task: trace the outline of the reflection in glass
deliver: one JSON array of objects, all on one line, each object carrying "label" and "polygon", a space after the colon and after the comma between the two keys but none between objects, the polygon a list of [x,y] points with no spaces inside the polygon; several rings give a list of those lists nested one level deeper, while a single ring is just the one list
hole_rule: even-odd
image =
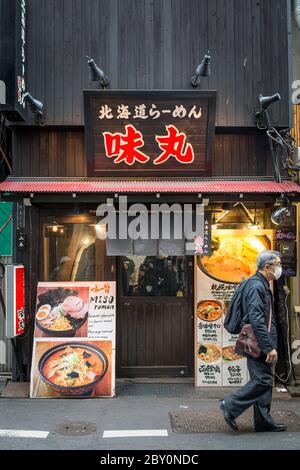
[{"label": "reflection in glass", "polygon": [[94,226],[86,224],[72,224],[68,223],[63,225],[63,230],[53,231],[52,226],[45,224],[44,229],[44,281],[89,281],[95,279],[95,230]]},{"label": "reflection in glass", "polygon": [[122,293],[126,296],[185,296],[185,258],[180,256],[170,256],[166,257],[162,256],[123,256],[121,259],[122,281]]}]

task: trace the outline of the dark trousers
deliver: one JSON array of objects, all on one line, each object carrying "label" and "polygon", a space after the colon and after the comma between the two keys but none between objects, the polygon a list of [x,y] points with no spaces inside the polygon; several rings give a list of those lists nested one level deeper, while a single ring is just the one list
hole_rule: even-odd
[{"label": "dark trousers", "polygon": [[254,424],[255,428],[262,426],[272,425],[274,423],[273,419],[270,415],[272,397],[273,379],[273,365],[260,360],[256,360],[251,358],[247,358],[247,365],[250,377],[250,381],[237,392],[225,398],[225,406],[233,418],[236,418],[253,405],[254,407]]}]

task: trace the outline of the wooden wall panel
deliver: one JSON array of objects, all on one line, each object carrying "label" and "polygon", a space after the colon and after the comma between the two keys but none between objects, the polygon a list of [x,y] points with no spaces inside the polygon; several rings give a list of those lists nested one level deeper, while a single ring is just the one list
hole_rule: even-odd
[{"label": "wooden wall panel", "polygon": [[[87,176],[87,166],[84,133],[83,129],[77,128],[65,130],[55,130],[39,128],[40,129],[19,129],[13,136],[13,155],[19,157],[14,159],[13,176],[21,176],[70,177],[74,176],[83,177]],[[212,165],[212,176],[272,176],[272,163],[267,140],[264,132],[255,132],[249,133],[219,133],[215,135]]]},{"label": "wooden wall panel", "polygon": [[[272,94],[279,91],[283,100],[272,107],[272,119],[276,125],[288,125],[289,107],[287,0],[195,0],[28,0],[27,59],[27,89],[45,103],[47,124],[70,125],[83,125],[82,88],[97,88],[97,84],[90,82],[85,55],[91,55],[110,78],[110,89],[189,89],[191,76],[207,49],[212,53],[212,75],[202,80],[202,88],[217,89],[219,94],[216,125],[221,126],[253,126],[253,117],[259,94]],[[33,123],[32,114],[27,112],[28,119]]]},{"label": "wooden wall panel", "polygon": [[62,130],[43,130],[25,129],[13,135],[13,155],[19,157],[14,159],[13,172],[14,176],[38,176],[47,177],[86,176],[86,156],[84,134],[83,130],[70,130],[66,131]]}]

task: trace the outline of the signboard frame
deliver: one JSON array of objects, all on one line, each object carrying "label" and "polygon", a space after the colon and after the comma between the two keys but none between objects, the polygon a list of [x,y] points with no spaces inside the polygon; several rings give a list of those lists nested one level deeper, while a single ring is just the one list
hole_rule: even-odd
[{"label": "signboard frame", "polygon": [[[38,282],[33,352],[31,373],[30,398],[85,398],[115,397],[115,362],[116,328],[116,281],[69,281],[67,282]],[[59,351],[64,351],[60,358],[70,354],[77,354],[76,363],[82,362],[80,371],[87,367],[87,374],[94,374],[88,383],[86,378],[84,383],[74,384],[75,377],[71,377],[74,383],[61,385],[59,376],[54,380],[47,376],[44,367],[48,367],[46,362],[56,355],[56,361]],[[57,330],[51,319],[52,314],[60,321],[69,321],[71,325],[63,331]],[[42,318],[51,320],[52,324],[43,323]],[[64,376],[63,382],[68,379]],[[103,363],[100,368],[99,361]],[[91,361],[88,365],[86,361]]]},{"label": "signboard frame", "polygon": [[9,338],[13,338],[22,335],[25,331],[25,273],[23,265],[5,265],[5,292],[6,314],[6,336]]},{"label": "signboard frame", "polygon": [[[217,91],[213,90],[206,91],[202,90],[83,90],[84,100],[85,132],[88,174],[89,177],[106,176],[139,176],[143,177],[164,176],[210,176],[212,172],[212,161],[215,127],[216,101]],[[121,103],[129,104],[134,109],[135,105],[147,102],[147,106],[155,106],[159,103],[171,102],[173,107],[188,101],[207,107],[206,130],[204,135],[206,135],[204,168],[200,166],[204,163],[198,158],[196,152],[192,168],[188,168],[188,164],[178,164],[174,157],[160,165],[151,165],[152,157],[146,166],[140,163],[125,166],[123,163],[114,164],[114,159],[105,162],[106,168],[95,168],[95,152],[93,138],[94,132],[112,132],[112,127],[116,128],[116,122],[125,129],[125,124],[134,124],[137,130],[143,132],[143,119],[129,120],[125,123],[123,119],[118,120],[115,116],[109,121],[115,126],[103,125],[102,130],[100,119],[96,130],[94,124],[95,116],[93,117],[91,110],[93,100],[97,100],[104,105],[109,104],[111,100],[117,100]],[[166,124],[162,118],[159,122],[159,128],[163,136],[167,135],[165,125],[170,124],[178,125],[178,131],[182,133],[189,126],[185,124],[180,125],[180,118],[166,119]],[[153,142],[157,156],[161,151],[153,135]],[[186,145],[190,142],[188,133],[186,139]],[[144,151],[142,146],[139,151]],[[162,115],[164,110],[160,109]]]}]

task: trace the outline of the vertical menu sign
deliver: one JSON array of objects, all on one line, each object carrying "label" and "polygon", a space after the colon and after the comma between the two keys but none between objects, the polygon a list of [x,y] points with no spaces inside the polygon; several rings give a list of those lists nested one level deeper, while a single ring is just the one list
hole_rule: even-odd
[{"label": "vertical menu sign", "polygon": [[245,230],[215,230],[212,235],[211,256],[195,256],[195,278],[196,282],[195,317],[195,374],[196,386],[242,386],[248,381],[248,373],[245,358],[235,352],[235,346],[237,335],[231,335],[224,329],[224,321],[232,296],[239,284],[244,278],[248,278],[256,272],[256,259],[259,252],[265,249],[271,249],[272,231],[262,230],[256,232]]}]

